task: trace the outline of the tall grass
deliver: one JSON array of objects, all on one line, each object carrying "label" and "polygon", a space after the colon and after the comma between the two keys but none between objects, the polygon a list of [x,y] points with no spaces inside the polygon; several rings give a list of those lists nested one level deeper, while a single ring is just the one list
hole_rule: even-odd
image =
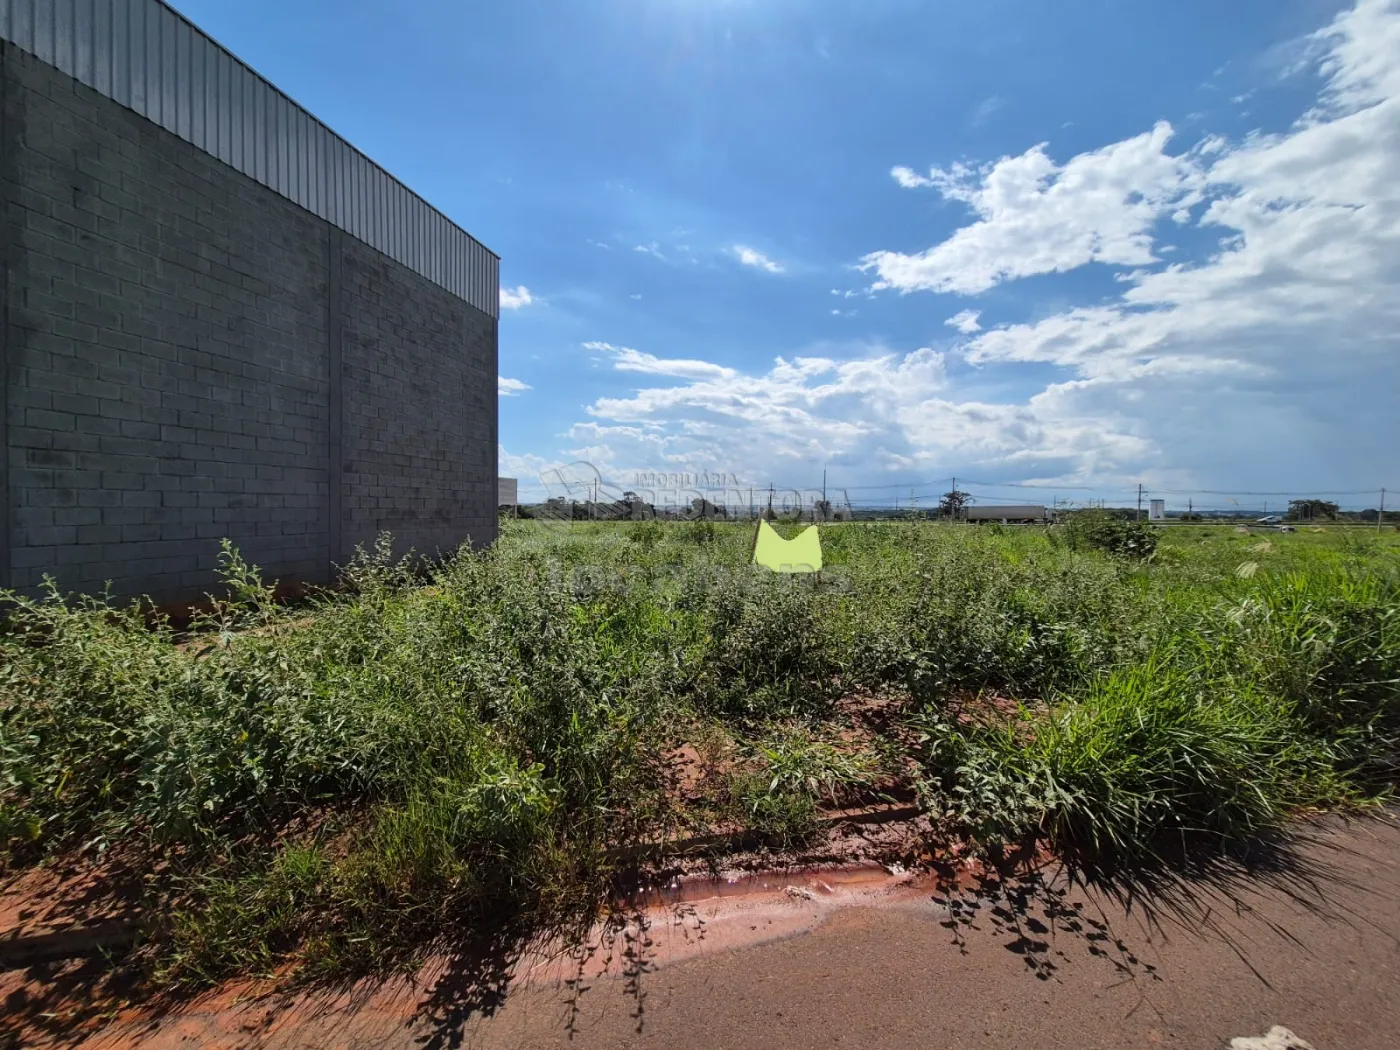
[{"label": "tall grass", "polygon": [[[748,566],[749,527],[645,524],[510,525],[490,552],[459,552],[422,578],[383,541],[347,566],[344,589],[293,611],[277,607],[255,568],[225,549],[226,597],[186,636],[142,610],[57,594],[0,596],[11,608],[0,646],[0,844],[11,868],[63,851],[122,848],[161,863],[152,911],[171,916],[152,932],[166,978],[198,982],[295,959],[308,968],[343,972],[409,961],[436,936],[509,916],[580,922],[606,890],[620,845],[657,841],[694,816],[668,782],[668,752],[701,727],[732,741],[741,761],[730,779],[731,816],[786,843],[810,833],[817,807],[912,760],[919,796],[942,824],[985,842],[1039,835],[1062,847],[1116,855],[1142,854],[1166,832],[1237,838],[1280,826],[1299,805],[1360,802],[1390,792],[1400,756],[1400,585],[1393,542],[1301,534],[1272,541],[1211,530],[1184,530],[1112,550],[1054,531],[892,523],[834,526],[822,533],[827,566],[820,578],[777,576]],[[862,691],[896,696],[885,739],[855,747],[845,698]]]}]

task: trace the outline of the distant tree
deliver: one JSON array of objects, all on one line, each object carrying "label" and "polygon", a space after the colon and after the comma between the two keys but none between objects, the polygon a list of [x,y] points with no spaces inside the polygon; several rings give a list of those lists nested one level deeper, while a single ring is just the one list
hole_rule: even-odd
[{"label": "distant tree", "polygon": [[621,503],[623,508],[622,516],[635,520],[651,519],[656,516],[655,508],[646,502],[636,493],[631,490],[624,492]]},{"label": "distant tree", "polygon": [[1337,517],[1339,510],[1338,503],[1317,499],[1299,499],[1290,501],[1287,516],[1289,520],[1298,521],[1333,520]]},{"label": "distant tree", "polygon": [[[1375,523],[1382,517],[1377,508],[1369,508],[1364,510],[1357,512],[1352,515],[1356,520],[1364,522]],[[1395,511],[1389,510],[1384,512],[1383,521],[1388,522],[1395,521],[1400,518]]]},{"label": "distant tree", "polygon": [[723,518],[727,516],[726,507],[721,504],[716,504],[701,497],[692,499],[688,516],[695,519],[706,519]]},{"label": "distant tree", "polygon": [[954,490],[944,494],[940,499],[938,512],[941,517],[958,517],[964,509],[975,501],[969,493],[961,491]]}]

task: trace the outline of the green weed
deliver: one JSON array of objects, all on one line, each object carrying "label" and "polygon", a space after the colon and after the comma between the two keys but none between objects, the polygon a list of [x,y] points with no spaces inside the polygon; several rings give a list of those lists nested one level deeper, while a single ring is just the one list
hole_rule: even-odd
[{"label": "green weed", "polygon": [[[1047,531],[899,521],[822,526],[830,571],[820,577],[775,575],[749,566],[753,527],[722,522],[506,523],[493,550],[459,552],[435,566],[395,553],[387,535],[349,561],[340,587],[290,612],[259,572],[225,544],[223,592],[184,635],[143,606],[61,595],[52,585],[37,596],[0,593],[9,615],[0,640],[0,857],[13,869],[68,850],[143,849],[164,874],[153,886],[150,954],[168,981],[192,983],[291,965],[326,974],[410,965],[434,940],[512,918],[546,925],[582,921],[608,892],[618,846],[659,840],[693,815],[667,786],[667,751],[700,724],[735,746],[720,814],[780,845],[802,842],[819,826],[820,810],[864,795],[881,777],[915,764],[918,796],[934,818],[988,844],[1042,835],[1066,850],[1141,857],[1169,834],[1231,841],[1279,828],[1299,806],[1357,804],[1389,795],[1400,767],[1400,535],[1281,534],[1268,541],[1215,529],[1165,530],[1088,515]],[[899,695],[899,717],[861,749],[844,701],[854,693]]]}]

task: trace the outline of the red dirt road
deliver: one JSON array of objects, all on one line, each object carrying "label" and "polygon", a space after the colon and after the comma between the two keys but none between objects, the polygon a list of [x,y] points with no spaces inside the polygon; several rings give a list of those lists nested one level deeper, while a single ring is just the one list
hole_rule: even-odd
[{"label": "red dirt road", "polygon": [[458,974],[377,987],[355,996],[241,1003],[228,991],[158,1019],[124,1016],[85,1045],[100,1047],[305,1047],[664,1048],[668,1050],[807,1047],[1126,1050],[1141,1047],[1224,1049],[1232,1036],[1260,1036],[1274,1025],[1287,1026],[1319,1050],[1394,1050],[1400,1046],[1400,828],[1390,821],[1323,824],[1303,831],[1289,855],[1251,876],[1221,872],[1201,881],[1085,892],[1052,878],[995,899],[970,887],[947,895],[927,885],[863,878],[845,886],[808,878],[747,896],[697,902],[652,914],[648,922],[626,931],[584,964],[582,981],[561,981],[578,970],[557,964],[519,968],[504,1000],[490,1004],[496,974]]}]

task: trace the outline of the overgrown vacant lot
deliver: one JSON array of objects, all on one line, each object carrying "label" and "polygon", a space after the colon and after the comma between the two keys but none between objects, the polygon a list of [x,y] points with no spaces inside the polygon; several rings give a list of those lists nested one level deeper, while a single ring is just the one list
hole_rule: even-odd
[{"label": "overgrown vacant lot", "polygon": [[798,850],[816,834],[821,810],[893,797],[918,802],[939,839],[984,848],[1031,841],[1109,861],[1138,859],[1184,833],[1211,844],[1266,834],[1302,807],[1367,804],[1391,793],[1400,755],[1400,553],[1396,533],[1243,534],[1231,529],[1032,529],[871,522],[822,527],[827,566],[821,578],[780,576],[747,566],[753,526],[701,522],[551,525],[517,522],[487,554],[458,554],[424,581],[380,552],[358,556],[340,593],[281,609],[234,554],[227,559],[231,598],[185,635],[87,600],[21,602],[0,645],[0,839],[10,869],[104,849],[148,872],[145,960],[164,981],[197,984],[229,973],[294,968],[311,975],[410,964],[440,938],[518,918],[548,925],[586,920],[631,865],[662,863],[667,843],[713,831],[743,832],[777,852]]}]

